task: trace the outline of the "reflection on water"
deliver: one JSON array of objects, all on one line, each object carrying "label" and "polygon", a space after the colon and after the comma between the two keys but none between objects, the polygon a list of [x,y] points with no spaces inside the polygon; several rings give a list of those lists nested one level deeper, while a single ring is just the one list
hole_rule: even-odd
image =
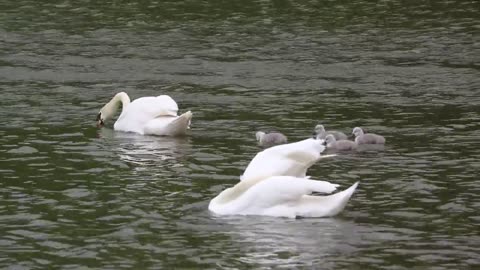
[{"label": "reflection on water", "polygon": [[[177,166],[181,166],[180,160],[185,158],[185,156],[191,154],[192,149],[191,148],[190,138],[186,137],[173,137],[151,136],[144,136],[133,133],[116,132],[112,129],[106,128],[102,128],[98,134],[100,139],[105,142],[104,146],[111,148],[108,150],[118,154],[119,158],[127,163],[138,165],[138,168],[148,169],[148,166],[160,166],[160,167],[168,165]],[[172,162],[165,162],[168,160],[173,160]]]},{"label": "reflection on water", "polygon": [[[240,269],[303,268],[332,269],[476,269],[479,265],[480,182],[476,179],[480,162],[480,97],[478,29],[479,14],[477,1],[309,1],[243,1],[239,4],[222,1],[62,1],[0,1],[0,194],[0,268],[23,269],[68,268],[128,269],[219,268]],[[335,182],[343,189],[360,180],[360,186],[341,215],[326,219],[279,219],[259,217],[216,217],[207,211],[209,199],[236,183],[250,160],[261,150],[254,139],[256,130],[281,131],[293,142],[309,137],[315,124],[350,134],[355,125],[387,137],[385,148],[342,154],[314,165],[308,172],[313,178]],[[183,138],[152,137],[95,128],[94,118],[105,101],[121,90],[133,97],[170,94],[182,108],[191,109],[194,115],[189,135]]]}]

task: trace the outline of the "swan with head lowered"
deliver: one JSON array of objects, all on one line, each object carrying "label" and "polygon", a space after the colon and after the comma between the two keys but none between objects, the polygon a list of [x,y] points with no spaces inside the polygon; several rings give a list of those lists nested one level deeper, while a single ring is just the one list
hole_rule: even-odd
[{"label": "swan with head lowered", "polygon": [[115,95],[108,103],[104,105],[98,114],[96,119],[98,127],[102,127],[107,121],[113,118],[121,105],[122,111],[114,125],[114,130],[128,132],[132,132],[144,135],[177,136],[184,135],[189,127],[193,113],[189,111],[179,116],[177,115],[178,109],[177,103],[168,95],[162,95],[155,97],[141,97],[131,102],[129,96],[124,92],[120,92]]},{"label": "swan with head lowered", "polygon": [[258,153],[249,164],[241,177],[241,181],[234,186],[223,191],[209,202],[209,210],[218,215],[262,215],[293,218],[298,217],[322,217],[333,216],[341,212],[344,208],[358,185],[358,182],[347,189],[332,195],[324,196],[317,196],[311,195],[312,192],[331,193],[336,190],[338,185],[327,182],[310,179],[306,174],[308,168],[320,159],[335,155],[320,155],[325,149],[324,140],[307,139],[303,141],[271,147]]}]

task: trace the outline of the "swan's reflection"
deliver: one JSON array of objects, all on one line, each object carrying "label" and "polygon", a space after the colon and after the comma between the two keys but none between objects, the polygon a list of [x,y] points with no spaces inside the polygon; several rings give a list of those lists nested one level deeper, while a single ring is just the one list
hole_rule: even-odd
[{"label": "swan's reflection", "polygon": [[167,160],[178,160],[183,158],[190,152],[191,148],[190,139],[187,137],[165,137],[140,135],[133,133],[117,132],[111,129],[103,128],[99,131],[99,137],[104,139],[109,143],[112,148],[119,156],[122,161],[132,164],[143,166],[155,166]]},{"label": "swan's reflection", "polygon": [[356,238],[354,232],[358,229],[354,223],[336,218],[308,219],[282,219],[269,217],[237,216],[230,217],[214,217],[215,221],[224,225],[227,224],[231,226],[224,226],[229,229],[226,233],[230,236],[232,240],[238,243],[236,246],[242,251],[240,256],[237,259],[243,262],[251,264],[260,264],[265,266],[272,265],[293,266],[317,266],[322,264],[327,256],[331,256],[332,253],[341,254],[346,254],[350,253],[355,249],[350,244],[352,240]]}]

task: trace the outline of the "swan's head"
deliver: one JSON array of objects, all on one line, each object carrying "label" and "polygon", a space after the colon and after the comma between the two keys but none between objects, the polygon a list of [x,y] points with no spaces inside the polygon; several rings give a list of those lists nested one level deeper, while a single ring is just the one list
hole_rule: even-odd
[{"label": "swan's head", "polygon": [[258,131],[260,132],[256,132],[256,140],[259,141],[260,141],[265,134],[265,132],[264,132]]},{"label": "swan's head", "polygon": [[105,122],[106,122],[112,118],[113,118],[114,115],[117,109],[109,103],[107,103],[99,112],[97,115],[96,119],[97,127],[100,127],[104,126]]},{"label": "swan's head", "polygon": [[356,137],[357,137],[364,134],[363,130],[359,127],[355,127],[352,132],[352,134]]},{"label": "swan's head", "polygon": [[119,92],[106,104],[103,106],[97,115],[96,119],[97,125],[97,127],[101,127],[109,120],[113,117],[122,103],[124,107],[130,103],[130,100],[128,96],[125,92]]},{"label": "swan's head", "polygon": [[325,143],[327,147],[332,145],[332,144],[336,142],[336,140],[334,136],[330,134],[326,136],[325,139]]}]

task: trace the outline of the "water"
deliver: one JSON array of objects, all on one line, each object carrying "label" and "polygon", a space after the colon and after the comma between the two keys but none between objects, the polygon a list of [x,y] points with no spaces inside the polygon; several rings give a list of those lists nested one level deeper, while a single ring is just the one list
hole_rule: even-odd
[{"label": "water", "polygon": [[[100,1],[18,1],[0,2],[0,269],[170,269],[174,268],[213,269],[474,269],[480,266],[480,183],[477,177],[480,166],[480,21],[478,1],[378,1],[244,1],[240,3],[220,1]],[[328,128],[350,132],[355,125],[386,136],[386,150],[341,155],[313,166],[308,174],[340,184],[343,190],[357,180],[362,182],[343,213],[334,218],[294,220],[264,217],[216,217],[207,211],[208,202],[222,190],[235,184],[251,158],[260,150],[255,144],[255,130],[281,130],[292,142],[309,136],[319,121]],[[97,129],[94,121],[100,107],[118,91],[126,91],[133,98],[150,95],[169,94],[178,102],[181,111],[194,111],[191,133],[185,138],[164,138],[118,133],[109,128]]]}]

